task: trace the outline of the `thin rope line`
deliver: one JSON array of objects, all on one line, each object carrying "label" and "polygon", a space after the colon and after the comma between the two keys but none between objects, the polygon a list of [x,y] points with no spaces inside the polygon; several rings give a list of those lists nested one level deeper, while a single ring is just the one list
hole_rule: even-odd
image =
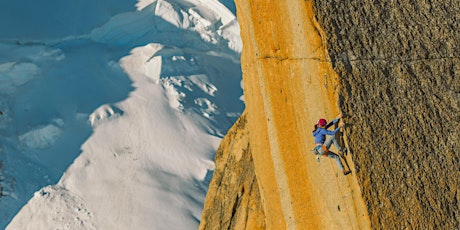
[{"label": "thin rope line", "polygon": [[[352,225],[352,229],[355,229],[352,223],[348,208],[347,204],[343,195],[342,194],[342,189],[339,183],[338,178],[339,177],[335,177],[336,183],[341,193],[341,197],[345,205],[345,209],[347,214],[350,225],[351,227]],[[329,162],[331,167],[333,167],[331,160],[332,160],[331,158]],[[340,157],[339,155],[339,159],[340,161]]]}]

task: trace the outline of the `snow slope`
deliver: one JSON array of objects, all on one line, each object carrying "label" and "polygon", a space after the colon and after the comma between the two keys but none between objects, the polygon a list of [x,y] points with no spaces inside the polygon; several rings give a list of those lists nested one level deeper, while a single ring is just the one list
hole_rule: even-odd
[{"label": "snow slope", "polygon": [[[0,110],[4,113],[0,117],[0,207],[0,228],[15,229],[196,229],[199,223],[206,190],[213,170],[213,157],[221,138],[243,110],[239,55],[241,48],[238,24],[233,13],[216,0],[148,0],[135,2],[125,1],[81,1],[65,4],[60,1],[50,0],[38,2],[24,0],[10,3],[0,3],[0,24],[5,25],[5,20],[13,22],[10,31],[0,31]],[[229,0],[224,5],[232,5]]]}]

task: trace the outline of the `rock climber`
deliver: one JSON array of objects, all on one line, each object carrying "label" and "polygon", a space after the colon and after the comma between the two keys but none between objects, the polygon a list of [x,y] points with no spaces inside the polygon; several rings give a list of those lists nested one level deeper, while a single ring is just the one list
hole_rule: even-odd
[{"label": "rock climber", "polygon": [[[315,140],[315,146],[313,152],[316,156],[316,157],[319,162],[319,155],[323,155],[323,156],[335,159],[336,163],[345,176],[352,172],[349,170],[344,170],[344,167],[340,159],[339,155],[329,150],[333,143],[336,149],[337,149],[339,154],[343,157],[347,150],[339,145],[334,135],[345,125],[343,122],[340,122],[338,127],[332,131],[328,130],[329,127],[339,122],[340,118],[342,118],[342,114],[339,114],[334,120],[329,123],[327,123],[326,119],[322,118],[318,120],[318,123],[314,125],[313,135]],[[331,136],[327,140],[326,135]]]}]

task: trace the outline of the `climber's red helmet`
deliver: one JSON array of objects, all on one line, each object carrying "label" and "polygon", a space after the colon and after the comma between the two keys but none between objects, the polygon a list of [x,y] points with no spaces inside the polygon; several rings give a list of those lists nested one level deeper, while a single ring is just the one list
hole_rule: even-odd
[{"label": "climber's red helmet", "polygon": [[327,125],[327,121],[325,119],[321,118],[322,119],[319,119],[317,124],[319,125],[317,126],[326,126]]}]

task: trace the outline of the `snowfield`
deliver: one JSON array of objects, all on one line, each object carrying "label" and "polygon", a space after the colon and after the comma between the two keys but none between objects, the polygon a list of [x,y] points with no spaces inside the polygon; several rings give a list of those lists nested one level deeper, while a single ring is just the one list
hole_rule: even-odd
[{"label": "snowfield", "polygon": [[207,188],[214,168],[213,158],[221,139],[243,110],[240,63],[239,58],[242,46],[232,1],[202,0],[113,0],[65,2],[49,0],[39,1],[22,0],[0,4],[0,24],[4,29],[0,33],[0,114],[0,228],[13,229],[198,229]]}]

